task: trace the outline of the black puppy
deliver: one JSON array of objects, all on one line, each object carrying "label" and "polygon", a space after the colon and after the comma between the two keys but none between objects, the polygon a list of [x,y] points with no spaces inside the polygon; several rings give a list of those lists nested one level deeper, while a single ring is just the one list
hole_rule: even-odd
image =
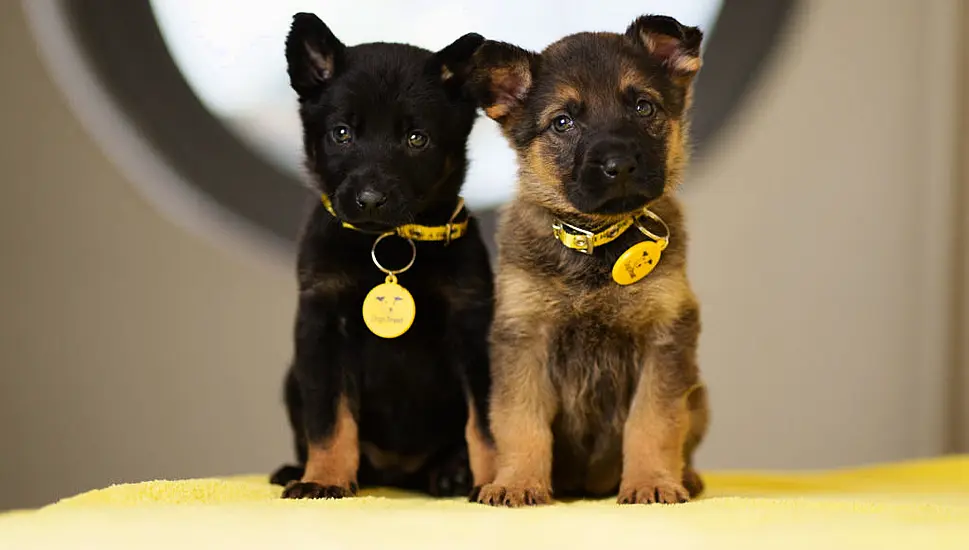
[{"label": "black puppy", "polygon": [[298,258],[299,302],[295,331],[295,357],[286,379],[285,395],[300,467],[282,467],[272,481],[285,486],[285,498],[339,498],[353,495],[359,485],[387,485],[451,496],[491,481],[493,445],[485,419],[489,388],[487,333],[492,317],[493,284],[489,258],[475,222],[464,209],[459,194],[467,168],[466,144],[476,115],[476,103],[463,91],[472,55],[484,38],[469,33],[437,53],[409,45],[381,43],[345,47],[315,14],[296,14],[286,44],[289,77],[299,99],[307,167],[323,197],[305,227]]}]

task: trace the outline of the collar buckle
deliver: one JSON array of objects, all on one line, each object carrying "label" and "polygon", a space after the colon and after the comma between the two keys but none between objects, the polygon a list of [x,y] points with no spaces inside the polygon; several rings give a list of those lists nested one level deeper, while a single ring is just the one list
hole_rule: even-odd
[{"label": "collar buckle", "polygon": [[561,221],[557,221],[552,224],[553,234],[560,242],[568,248],[575,250],[588,255],[592,254],[595,248],[594,241],[595,233],[566,223]]},{"label": "collar buckle", "polygon": [[455,220],[462,211],[464,210],[465,204],[463,197],[459,197],[456,206],[445,227],[445,240],[444,245],[448,246],[451,242],[457,229],[455,226]]},{"label": "collar buckle", "polygon": [[454,230],[455,228],[453,222],[453,218],[445,225],[445,240],[444,245],[447,246],[451,243],[453,236]]}]

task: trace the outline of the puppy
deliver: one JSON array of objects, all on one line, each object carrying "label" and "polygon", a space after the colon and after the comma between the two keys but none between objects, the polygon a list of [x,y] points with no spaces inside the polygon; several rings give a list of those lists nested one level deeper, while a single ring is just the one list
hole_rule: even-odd
[{"label": "puppy", "polygon": [[345,47],[316,15],[297,14],[285,44],[291,86],[298,93],[307,169],[322,195],[302,234],[298,257],[299,300],[295,331],[295,356],[285,382],[285,397],[300,465],[281,468],[271,481],[283,485],[285,498],[339,498],[354,495],[359,484],[395,486],[439,495],[468,494],[472,485],[490,481],[492,439],[486,426],[489,380],[487,333],[493,314],[493,285],[489,257],[475,222],[464,209],[459,194],[467,168],[466,144],[476,115],[476,104],[465,88],[473,53],[484,38],[469,33],[437,53],[408,45],[379,43]]},{"label": "puppy", "polygon": [[520,169],[518,197],[504,212],[500,226],[495,318],[492,333],[492,378],[491,426],[497,446],[497,479],[480,490],[476,500],[493,505],[519,506],[550,502],[553,486],[557,495],[617,495],[620,503],[678,503],[702,492],[702,482],[691,465],[692,453],[701,440],[707,421],[707,403],[696,360],[700,315],[685,272],[686,238],[680,207],[673,194],[686,164],[687,119],[693,79],[700,67],[701,32],[665,16],[643,16],[631,24],[625,33],[583,33],[565,37],[538,54],[505,43],[487,42],[476,52],[470,86],[488,116],[498,122],[517,154]]}]

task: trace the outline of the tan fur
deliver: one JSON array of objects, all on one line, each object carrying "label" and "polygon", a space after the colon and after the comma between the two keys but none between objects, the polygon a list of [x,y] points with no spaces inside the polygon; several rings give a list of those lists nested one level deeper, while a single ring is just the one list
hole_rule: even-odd
[{"label": "tan fur", "polygon": [[[544,284],[512,266],[500,271],[496,283],[496,317],[504,320],[492,330],[492,369],[493,381],[490,412],[492,431],[499,454],[497,464],[498,474],[493,484],[486,485],[479,496],[479,501],[494,504],[509,503],[513,505],[546,502],[551,499],[552,432],[551,423],[557,409],[551,382],[544,367],[547,362],[548,334],[543,328],[541,318],[557,310],[557,304],[551,301]],[[524,345],[519,351],[502,342],[516,342]]]},{"label": "tan fur", "polygon": [[441,81],[445,82],[453,78],[454,74],[446,65],[442,65],[441,70]]},{"label": "tan fur", "polygon": [[[514,95],[514,90],[523,89],[528,89],[531,85],[531,74],[527,67],[523,66],[513,66],[515,67],[500,68],[494,69],[490,80],[492,84],[492,89],[496,94],[500,90],[511,90]],[[514,106],[508,102],[502,101],[485,108],[486,113],[490,118],[498,120],[504,118],[509,115]]]},{"label": "tan fur", "polygon": [[689,424],[690,428],[683,449],[684,468],[683,483],[691,496],[700,495],[704,489],[704,484],[693,464],[693,455],[709,428],[710,416],[709,404],[706,387],[700,384],[691,391],[687,399],[687,405],[690,415]]},{"label": "tan fur", "polygon": [[308,458],[302,482],[306,483],[311,482],[323,486],[334,486],[348,489],[356,483],[356,474],[359,464],[360,448],[358,438],[358,428],[349,408],[345,398],[341,398],[338,404],[336,422],[332,435],[323,441],[309,442],[308,449]]},{"label": "tan fur", "polygon": [[[700,58],[690,55],[672,55],[667,62],[674,73],[691,77],[700,70],[702,63]],[[644,33],[642,39],[648,50],[653,52],[665,49],[676,49],[672,45],[680,40],[676,38],[662,34],[654,33]]]},{"label": "tan fur", "polygon": [[560,114],[564,111],[566,105],[572,102],[577,103],[581,103],[582,99],[578,89],[572,86],[564,84],[559,84],[556,88],[553,97],[549,102],[547,107],[543,110],[538,119],[540,126],[546,126],[551,123],[553,118]]},{"label": "tan fur", "polygon": [[542,204],[555,211],[568,211],[574,209],[563,196],[562,192],[561,175],[557,166],[549,158],[552,153],[546,140],[537,139],[526,150],[519,153],[519,161],[522,183],[519,187],[519,195],[526,197],[533,203]]},{"label": "tan fur", "polygon": [[[518,196],[504,211],[498,232],[499,256],[496,283],[496,309],[491,338],[493,387],[489,414],[497,449],[496,481],[483,487],[478,501],[498,505],[517,506],[549,502],[553,486],[557,493],[619,494],[620,503],[681,502],[702,491],[702,482],[692,466],[692,453],[704,436],[708,420],[707,401],[696,360],[696,346],[700,329],[698,304],[686,277],[686,233],[681,208],[674,194],[688,159],[686,113],[665,110],[647,121],[649,134],[666,139],[666,193],[649,207],[669,225],[670,241],[655,269],[641,281],[624,287],[613,282],[604,256],[591,257],[566,248],[553,237],[551,227],[558,219],[594,231],[631,214],[595,216],[578,212],[566,197],[564,184],[573,172],[566,140],[542,132],[516,150],[519,162]],[[661,101],[634,63],[621,64],[612,91],[602,86],[603,79],[590,77],[561,83],[536,107],[539,128],[560,112],[563,102],[579,99],[605,113],[630,87]],[[523,110],[510,108],[498,121],[512,142]],[[635,227],[613,244],[637,242]],[[583,36],[575,40],[597,40],[602,38]],[[688,88],[690,80],[675,80]]]},{"label": "tan fur", "polygon": [[469,463],[473,481],[473,486],[478,487],[494,481],[496,473],[495,456],[495,451],[494,447],[480,430],[480,426],[474,404],[469,397],[469,414],[465,434],[468,447]]},{"label": "tan fur", "polygon": [[690,419],[686,404],[687,396],[667,386],[664,377],[668,375],[665,371],[666,367],[654,359],[647,362],[632,402],[623,434],[623,457],[638,457],[624,462],[619,497],[620,502],[632,503],[669,502],[686,501],[689,495],[682,482],[685,464],[683,450],[690,427]]},{"label": "tan fur", "polygon": [[631,88],[645,94],[658,101],[662,99],[661,95],[651,87],[651,83],[638,69],[635,65],[626,60],[622,64],[622,72],[619,78],[619,84],[618,89],[620,93],[625,91]]},{"label": "tan fur", "polygon": [[508,106],[501,104],[495,104],[484,108],[485,112],[488,117],[494,119],[499,119],[506,116],[508,114],[509,110]]},{"label": "tan fur", "polygon": [[676,187],[681,181],[683,171],[688,160],[688,151],[685,144],[687,136],[682,123],[680,120],[673,120],[669,122],[669,136],[667,155],[667,168],[670,182]]}]

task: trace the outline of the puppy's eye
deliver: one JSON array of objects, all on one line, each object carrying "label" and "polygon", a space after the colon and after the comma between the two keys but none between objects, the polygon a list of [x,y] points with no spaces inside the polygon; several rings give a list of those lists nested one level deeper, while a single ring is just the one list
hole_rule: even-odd
[{"label": "puppy's eye", "polygon": [[564,115],[559,115],[553,120],[552,124],[552,128],[557,132],[562,133],[566,132],[570,130],[574,127],[574,120],[570,116],[562,114]]},{"label": "puppy's eye", "polygon": [[636,105],[636,111],[639,116],[647,117],[652,116],[655,112],[655,106],[649,101],[645,99],[640,99]]},{"label": "puppy's eye", "polygon": [[338,144],[346,144],[352,141],[352,134],[351,130],[348,126],[344,125],[338,125],[331,130],[331,136],[334,141]]},{"label": "puppy's eye", "polygon": [[412,131],[408,136],[407,143],[409,147],[416,149],[422,149],[426,147],[429,142],[429,138],[424,132],[420,131]]}]

